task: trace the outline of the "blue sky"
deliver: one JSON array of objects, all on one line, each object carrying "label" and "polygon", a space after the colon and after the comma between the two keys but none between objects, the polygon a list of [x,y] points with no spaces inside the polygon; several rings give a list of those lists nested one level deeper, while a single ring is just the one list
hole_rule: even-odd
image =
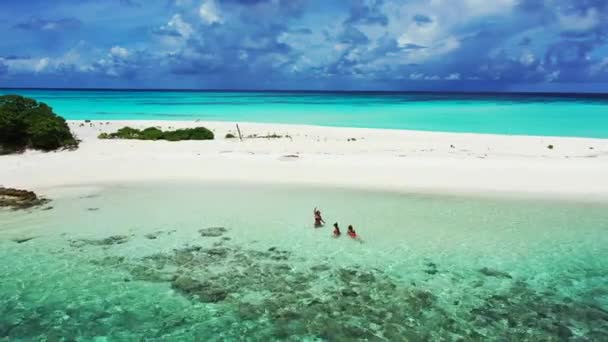
[{"label": "blue sky", "polygon": [[608,91],[608,0],[355,0],[351,1],[303,0],[25,0],[0,2],[0,87],[183,88],[234,89],[447,90],[564,91]]}]

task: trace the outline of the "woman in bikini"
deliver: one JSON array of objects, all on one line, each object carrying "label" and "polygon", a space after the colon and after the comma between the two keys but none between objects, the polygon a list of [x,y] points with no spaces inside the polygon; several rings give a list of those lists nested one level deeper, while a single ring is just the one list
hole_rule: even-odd
[{"label": "woman in bikini", "polygon": [[337,222],[336,223],[335,222],[333,226],[334,228],[333,235],[335,238],[340,237],[341,233]]},{"label": "woman in bikini", "polygon": [[321,215],[321,211],[316,208],[318,207],[315,207],[313,212],[314,214],[314,227],[317,228],[324,226],[325,222],[322,217]]}]

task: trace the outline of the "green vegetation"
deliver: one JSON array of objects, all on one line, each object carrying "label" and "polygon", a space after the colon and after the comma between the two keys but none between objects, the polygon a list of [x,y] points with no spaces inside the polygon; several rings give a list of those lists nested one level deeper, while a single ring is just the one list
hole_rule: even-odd
[{"label": "green vegetation", "polygon": [[170,141],[193,140],[210,140],[214,139],[214,135],[212,131],[204,127],[189,128],[170,131],[163,131],[156,127],[151,127],[141,130],[129,127],[124,127],[113,133],[102,133],[97,137],[100,139],[125,139],[148,140],[166,140]]},{"label": "green vegetation", "polygon": [[231,133],[227,133],[225,136],[226,139],[233,139],[237,137],[235,135]]},{"label": "green vegetation", "polygon": [[79,144],[70,131],[65,119],[55,114],[49,106],[36,100],[15,95],[0,96],[0,154],[21,152],[28,148],[36,149],[46,151],[50,151],[62,148],[76,148]]}]

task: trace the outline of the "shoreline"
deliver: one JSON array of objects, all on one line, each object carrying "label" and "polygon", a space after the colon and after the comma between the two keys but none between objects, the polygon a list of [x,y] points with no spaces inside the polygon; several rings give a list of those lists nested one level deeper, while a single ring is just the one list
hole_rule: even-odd
[{"label": "shoreline", "polygon": [[[78,150],[46,153],[31,150],[19,155],[0,156],[0,185],[40,191],[42,196],[52,188],[142,182],[224,182],[328,187],[404,193],[515,197],[601,201],[608,201],[608,139],[433,132],[401,130],[256,123],[239,122],[243,136],[278,134],[284,138],[224,139],[226,132],[236,134],[236,122],[111,120],[95,121],[69,120],[70,128],[82,142]],[[177,141],[97,140],[98,133],[114,131],[124,126],[139,128],[158,126],[167,129],[202,126],[212,129],[216,136],[214,141]]]}]

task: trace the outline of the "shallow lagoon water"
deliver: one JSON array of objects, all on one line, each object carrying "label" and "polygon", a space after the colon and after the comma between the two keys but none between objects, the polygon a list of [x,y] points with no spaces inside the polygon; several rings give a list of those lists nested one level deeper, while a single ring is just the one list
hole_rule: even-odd
[{"label": "shallow lagoon water", "polygon": [[[141,340],[490,340],[607,340],[608,329],[608,204],[367,192],[351,190],[260,185],[182,184],[134,184],[49,190],[50,195],[63,195],[51,202],[52,209],[27,212],[0,212],[0,339],[13,340]],[[353,223],[364,243],[346,237],[332,238],[330,224],[337,220],[344,230]],[[312,207],[319,205],[329,226],[312,229]],[[20,244],[14,238],[36,237]]]},{"label": "shallow lagoon water", "polygon": [[286,92],[186,91],[74,90],[44,90],[0,89],[0,94],[16,93],[42,101],[53,107],[55,112],[70,120],[190,120],[300,124],[346,127],[379,128],[455,132],[608,138],[608,96],[601,94],[573,94],[439,93],[377,92]]}]

